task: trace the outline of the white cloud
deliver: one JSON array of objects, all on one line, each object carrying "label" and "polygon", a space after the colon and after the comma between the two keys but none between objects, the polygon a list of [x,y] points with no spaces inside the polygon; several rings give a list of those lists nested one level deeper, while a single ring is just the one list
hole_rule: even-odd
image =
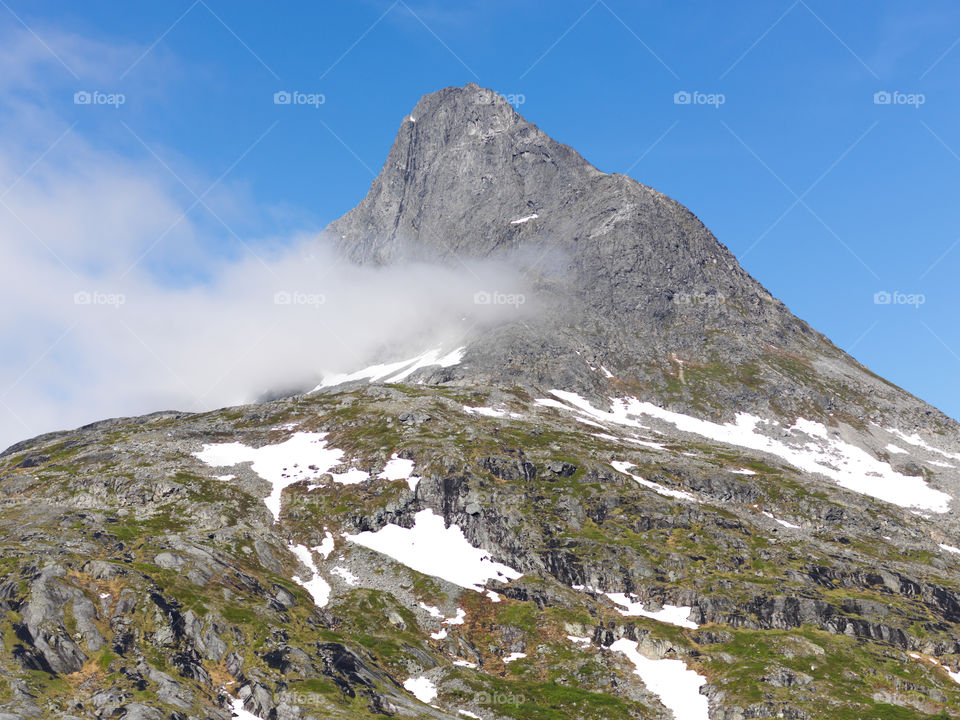
[{"label": "white cloud", "polygon": [[[76,82],[43,47],[17,33],[14,44],[0,45],[0,57],[18,69],[0,83],[0,114],[6,127],[0,145],[0,335],[0,448],[32,435],[109,417],[168,409],[199,410],[252,401],[266,392],[314,387],[324,372],[350,371],[380,361],[406,358],[440,346],[452,351],[470,328],[502,317],[516,318],[532,306],[476,306],[473,292],[494,289],[511,293],[523,290],[515,268],[490,262],[440,268],[412,262],[387,269],[347,267],[317,240],[315,227],[291,237],[258,237],[243,228],[271,226],[277,208],[259,208],[242,181],[242,169],[214,186],[204,200],[220,218],[216,218],[118,122],[110,134],[85,120],[68,132],[75,117],[47,98],[47,75],[56,74],[55,84],[69,86]],[[137,54],[129,49],[111,50],[72,36],[51,41],[66,63],[93,78],[108,77]],[[178,157],[176,170],[196,193],[205,192],[222,168],[209,177]],[[24,88],[37,88],[26,100]]]}]

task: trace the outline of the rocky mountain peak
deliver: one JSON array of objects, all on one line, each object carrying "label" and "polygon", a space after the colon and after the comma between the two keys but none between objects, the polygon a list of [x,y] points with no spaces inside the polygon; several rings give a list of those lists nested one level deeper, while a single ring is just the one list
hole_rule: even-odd
[{"label": "rocky mountain peak", "polygon": [[561,188],[580,187],[601,174],[572,149],[553,140],[514,111],[504,98],[492,91],[472,84],[462,88],[448,88],[425,96],[403,120],[384,167],[361,204],[330,228],[344,251],[354,260],[365,262],[387,262],[405,250],[436,258],[453,252],[471,256],[487,256],[499,248],[515,246],[522,228],[510,222],[542,212],[549,198]]},{"label": "rocky mountain peak", "polygon": [[598,171],[571,148],[556,141],[515,112],[505,99],[491,91],[472,84],[462,88],[448,88],[424,97],[404,119],[383,169],[361,204],[327,229],[340,251],[356,262],[380,264],[411,256],[437,261],[458,257],[490,257],[526,248],[539,257],[548,252],[560,264],[533,263],[530,280],[586,315],[619,319],[638,331],[637,318],[667,320],[686,299],[705,298],[702,310],[709,311],[725,298],[739,298],[745,311],[759,322],[783,322],[769,293],[741,269],[732,254],[682,205],[628,177]]},{"label": "rocky mountain peak", "polygon": [[661,402],[727,417],[737,408],[787,415],[805,412],[824,417],[838,410],[856,417],[868,404],[875,417],[887,414],[931,415],[927,406],[874,376],[795,316],[742,268],[733,255],[685,206],[627,176],[600,172],[570,147],[556,141],[519,115],[499,94],[471,83],[426,95],[405,115],[384,167],[361,203],[325,231],[339,252],[358,264],[386,264],[414,258],[453,263],[455,258],[515,258],[548,314],[473,335],[464,365],[438,375],[439,382],[465,377],[526,386],[567,387],[596,396],[611,396],[610,383],[591,368],[617,367],[618,382]]}]

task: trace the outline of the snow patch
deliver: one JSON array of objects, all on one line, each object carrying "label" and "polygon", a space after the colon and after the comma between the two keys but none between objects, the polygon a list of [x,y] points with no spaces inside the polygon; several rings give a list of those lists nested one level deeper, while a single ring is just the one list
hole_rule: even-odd
[{"label": "snow patch", "polygon": [[[938,513],[948,512],[952,496],[930,487],[923,478],[901,474],[863,449],[830,436],[825,425],[801,418],[791,428],[784,428],[776,421],[740,412],[733,423],[720,424],[673,412],[634,398],[611,398],[612,410],[607,412],[595,408],[585,399],[574,393],[554,389],[551,393],[568,404],[562,408],[594,418],[630,427],[648,429],[635,419],[639,416],[647,416],[671,424],[679,430],[701,436],[717,442],[775,455],[796,468],[828,477],[844,488],[904,507],[916,507]],[[761,426],[782,436],[779,440],[759,431]],[[558,403],[538,401],[542,405],[557,407]],[[905,440],[914,444],[920,438],[916,437]]]},{"label": "snow patch", "polygon": [[516,225],[523,224],[530,221],[539,218],[538,214],[534,213],[532,214],[516,220],[511,221],[510,225]]},{"label": "snow patch", "polygon": [[304,565],[312,571],[312,579],[306,581],[297,575],[292,578],[295,582],[305,588],[311,596],[318,607],[325,607],[328,603],[331,590],[330,586],[321,576],[313,558],[311,550],[303,545],[296,545],[291,543],[288,548],[300,561]]},{"label": "snow patch", "polygon": [[458,713],[466,717],[475,719],[476,720],[482,720],[480,716],[466,710],[460,709]]},{"label": "snow patch", "polygon": [[960,554],[960,548],[951,545],[940,543],[939,547],[945,551],[955,554]]},{"label": "snow patch", "polygon": [[770,513],[766,511],[761,511],[761,514],[773,520],[783,526],[792,529],[800,529],[800,526],[796,525],[780,519],[776,517]]},{"label": "snow patch", "polygon": [[335,547],[335,542],[332,533],[325,529],[325,535],[320,544],[312,549],[319,554],[326,560],[333,551]]},{"label": "snow patch", "polygon": [[[630,437],[621,438],[605,433],[591,433],[592,436],[602,439],[615,442],[629,442],[633,444],[661,451],[666,449],[663,444],[650,441],[642,440],[638,438]],[[585,422],[583,419],[580,420]]]},{"label": "snow patch", "polygon": [[940,455],[949,459],[956,460],[960,460],[960,454],[947,452],[934,447],[925,442],[917,432],[909,436],[902,431],[888,427],[887,431],[895,435],[905,442],[909,444]]},{"label": "snow patch", "polygon": [[733,474],[739,475],[752,476],[758,474],[754,471],[746,468],[741,468],[741,469],[729,471]]},{"label": "snow patch", "polygon": [[411,678],[405,681],[403,685],[406,690],[412,694],[419,700],[424,703],[429,703],[437,697],[437,689],[433,682],[424,676],[416,678]]},{"label": "snow patch", "polygon": [[577,644],[585,645],[589,645],[592,643],[591,638],[587,637],[580,637],[572,635],[567,635],[567,639]]},{"label": "snow patch", "polygon": [[526,653],[518,652],[514,652],[509,655],[503,658],[503,663],[510,663],[516,660],[525,658],[527,657]]},{"label": "snow patch", "polygon": [[466,612],[462,609],[458,607],[457,612],[455,617],[448,618],[443,621],[444,624],[451,625],[461,625],[465,624]]},{"label": "snow patch", "polygon": [[259,720],[261,719],[257,716],[244,709],[244,701],[238,698],[232,698],[231,703],[232,716],[241,720]]},{"label": "snow patch", "polygon": [[692,629],[697,629],[700,625],[688,619],[692,608],[688,606],[681,606],[663,605],[661,610],[653,612],[644,609],[644,603],[632,600],[625,593],[605,593],[606,597],[620,607],[616,608],[620,614],[626,616],[640,616],[681,627]]},{"label": "snow patch", "polygon": [[341,566],[336,566],[331,572],[343,579],[345,583],[351,586],[356,586],[359,582],[359,578],[351,572],[348,568]]},{"label": "snow patch", "polygon": [[476,664],[465,660],[456,660],[453,664],[459,667],[464,667],[474,669],[478,668]]},{"label": "snow patch", "polygon": [[635,665],[635,674],[639,676],[648,689],[659,697],[664,706],[672,712],[675,720],[709,720],[709,705],[706,697],[700,694],[700,688],[707,682],[706,678],[687,668],[683,661],[671,659],[652,660],[640,654],[637,642],[623,638],[611,644],[610,649],[624,654]]},{"label": "snow patch", "polygon": [[885,448],[889,453],[894,454],[909,454],[908,451],[895,445],[891,443],[885,446]]},{"label": "snow patch", "polygon": [[473,414],[496,418],[503,418],[507,417],[514,418],[523,418],[522,414],[512,412],[505,410],[486,407],[473,407],[464,405],[463,410],[469,414]]},{"label": "snow patch", "polygon": [[908,656],[919,661],[924,662],[924,661],[929,662],[935,666],[941,667],[954,682],[960,684],[960,671],[954,672],[948,667],[940,663],[937,659],[930,657],[926,657],[914,652],[907,652]]},{"label": "snow patch", "polygon": [[472,546],[466,539],[461,529],[456,524],[446,527],[443,517],[434,515],[430,508],[416,513],[414,528],[404,528],[394,524],[388,524],[376,532],[366,532],[346,536],[349,541],[383,554],[419,572],[444,579],[454,584],[479,592],[483,591],[481,586],[492,579],[505,582],[519,578],[523,575],[512,568],[492,560],[488,551]]},{"label": "snow patch", "polygon": [[444,616],[437,607],[427,605],[421,601],[418,605],[423,609],[430,615],[436,618],[443,618]]},{"label": "snow patch", "polygon": [[353,485],[366,479],[370,476],[362,471],[352,468],[346,473],[330,473],[332,468],[343,462],[344,450],[328,447],[325,438],[327,433],[298,432],[282,443],[255,448],[240,443],[204,444],[202,451],[192,454],[200,461],[214,467],[229,467],[249,462],[254,472],[273,486],[271,493],[264,501],[276,521],[280,515],[282,493],[285,488],[303,480],[315,480],[329,473],[337,483]]},{"label": "snow patch", "polygon": [[392,363],[377,364],[351,373],[337,373],[324,376],[322,381],[312,392],[339,385],[345,383],[366,380],[371,383],[382,381],[388,383],[400,382],[417,370],[432,366],[449,367],[459,364],[462,360],[466,347],[461,347],[445,355],[441,355],[442,349],[434,349],[415,357]]},{"label": "snow patch", "polygon": [[384,479],[393,481],[402,480],[406,481],[411,492],[415,490],[421,478],[412,475],[414,467],[414,463],[412,460],[400,458],[395,452],[386,464],[382,472],[378,475],[378,479]]},{"label": "snow patch", "polygon": [[632,463],[621,461],[612,461],[611,466],[618,471],[630,477],[642,486],[653,490],[659,494],[668,497],[699,503],[700,501],[693,495],[684,491],[676,490],[671,489],[657,483],[649,481],[629,472],[629,468],[634,467]]}]

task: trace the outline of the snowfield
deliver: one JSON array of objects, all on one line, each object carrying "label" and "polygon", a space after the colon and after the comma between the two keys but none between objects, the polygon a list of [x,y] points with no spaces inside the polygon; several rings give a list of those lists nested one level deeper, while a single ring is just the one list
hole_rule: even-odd
[{"label": "snowfield", "polygon": [[193,456],[211,467],[230,467],[249,462],[254,472],[273,486],[272,492],[264,501],[276,521],[280,514],[282,491],[287,487],[300,481],[318,479],[325,474],[330,474],[339,484],[355,484],[369,478],[368,473],[352,468],[344,473],[330,473],[331,469],[343,462],[344,450],[327,447],[326,433],[298,432],[282,443],[255,448],[240,443],[208,444]]},{"label": "snowfield", "polygon": [[483,591],[482,586],[491,579],[506,582],[519,578],[523,574],[505,565],[492,561],[488,551],[470,545],[458,525],[445,526],[444,518],[434,515],[430,508],[416,513],[414,528],[404,528],[390,523],[376,532],[363,532],[356,535],[346,535],[347,540],[385,555],[419,572],[441,578],[459,586],[479,592]]},{"label": "snowfield", "polygon": [[624,654],[634,664],[635,672],[651,692],[657,695],[665,707],[671,711],[676,720],[709,720],[709,708],[707,698],[698,691],[707,682],[706,678],[687,668],[683,661],[671,659],[650,660],[640,653],[636,642],[623,638],[611,644],[610,649]]},{"label": "snowfield", "polygon": [[[697,435],[716,442],[774,455],[798,469],[827,477],[846,489],[903,507],[945,514],[949,509],[952,497],[946,493],[930,487],[923,478],[899,473],[888,464],[860,448],[831,435],[823,424],[800,418],[792,427],[786,428],[776,421],[740,412],[733,423],[719,424],[667,410],[632,397],[611,399],[612,409],[608,412],[594,407],[578,394],[555,389],[551,393],[564,403],[548,399],[536,401],[540,405],[559,408],[576,413],[577,419],[642,429],[649,429],[638,421],[639,417],[652,418],[671,425],[680,431]],[[903,440],[912,444],[923,442],[916,438],[900,434]],[[953,455],[927,447],[948,457]]]},{"label": "snowfield", "polygon": [[688,619],[692,608],[688,606],[681,606],[663,605],[661,611],[649,611],[644,609],[644,603],[632,600],[625,593],[603,593],[618,606],[617,610],[624,616],[640,616],[681,627],[692,629],[700,628],[698,624]]},{"label": "snowfield", "polygon": [[434,349],[415,357],[392,363],[374,365],[351,373],[338,373],[326,375],[318,386],[314,388],[313,392],[345,383],[366,380],[371,383],[378,382],[392,383],[401,382],[417,370],[431,366],[450,367],[461,363],[466,347],[461,347],[445,355],[441,355],[442,349]]}]

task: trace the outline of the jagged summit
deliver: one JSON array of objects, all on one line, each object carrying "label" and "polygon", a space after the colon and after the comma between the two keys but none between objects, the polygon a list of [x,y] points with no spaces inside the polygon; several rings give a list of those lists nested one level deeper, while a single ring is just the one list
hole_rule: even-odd
[{"label": "jagged summit", "polygon": [[952,422],[911,396],[876,377],[795,316],[742,268],[733,256],[685,206],[627,176],[600,172],[570,147],[555,141],[516,112],[504,98],[473,83],[425,95],[403,121],[385,164],[363,202],[326,229],[338,249],[355,263],[385,264],[411,256],[439,261],[531,250],[526,257],[550,256],[551,263],[535,261],[525,271],[550,313],[536,320],[504,326],[473,338],[464,365],[440,374],[434,379],[483,378],[497,383],[573,388],[595,396],[610,395],[612,382],[594,369],[601,364],[614,370],[619,390],[629,389],[663,403],[725,416],[739,409],[753,409],[766,414],[869,417],[913,424],[933,418],[952,426]]},{"label": "jagged summit", "polygon": [[385,263],[410,254],[437,260],[452,255],[487,257],[504,251],[532,246],[560,251],[568,263],[562,274],[583,299],[602,313],[658,315],[681,294],[748,298],[757,307],[772,300],[770,294],[744,272],[730,252],[682,205],[624,175],[601,173],[570,147],[557,142],[519,115],[500,95],[472,84],[462,88],[448,88],[424,97],[404,120],[383,169],[360,205],[328,228],[340,250],[358,263]]},{"label": "jagged summit", "polygon": [[[362,205],[330,229],[355,262],[395,263],[415,254],[436,260],[507,253],[524,267],[546,311],[475,332],[466,347],[328,378],[317,392],[197,414],[166,413],[103,422],[21,443],[0,454],[0,718],[52,718],[56,720],[355,720],[400,719],[571,720],[956,717],[960,696],[960,449],[955,423],[855,363],[772,299],[686,209],[627,177],[601,174],[571,150],[552,141],[485,90],[472,86],[428,95],[406,121],[385,169]],[[549,263],[529,262],[542,249],[554,252]]]}]

